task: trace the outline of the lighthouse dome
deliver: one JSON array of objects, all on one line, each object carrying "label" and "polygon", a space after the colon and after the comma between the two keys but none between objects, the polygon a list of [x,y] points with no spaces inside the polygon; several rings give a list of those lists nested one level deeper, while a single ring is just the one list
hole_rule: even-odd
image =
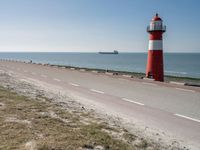
[{"label": "lighthouse dome", "polygon": [[156,14],[151,21],[149,26],[147,28],[147,32],[151,32],[158,31],[165,32],[166,28],[166,26],[163,26],[163,22],[161,18],[159,17],[157,13]]},{"label": "lighthouse dome", "polygon": [[153,17],[152,21],[162,21],[162,20],[158,15],[158,13],[155,13],[157,14]]}]

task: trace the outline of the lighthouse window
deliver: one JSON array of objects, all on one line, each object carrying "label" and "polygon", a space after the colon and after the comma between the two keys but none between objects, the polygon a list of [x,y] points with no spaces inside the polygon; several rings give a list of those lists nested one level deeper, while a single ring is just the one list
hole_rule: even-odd
[{"label": "lighthouse window", "polygon": [[150,25],[150,30],[154,30],[154,26],[155,26],[153,21]]},{"label": "lighthouse window", "polygon": [[155,24],[155,30],[161,30],[162,28],[162,22],[160,21],[156,21]]},{"label": "lighthouse window", "polygon": [[162,21],[154,21],[150,23],[150,30],[162,30]]}]

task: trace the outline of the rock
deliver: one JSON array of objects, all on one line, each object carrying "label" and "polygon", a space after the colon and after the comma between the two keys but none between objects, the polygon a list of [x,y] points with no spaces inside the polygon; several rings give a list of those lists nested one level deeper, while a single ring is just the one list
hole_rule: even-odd
[{"label": "rock", "polygon": [[28,150],[32,150],[36,149],[36,142],[34,141],[30,141],[25,144],[25,149]]},{"label": "rock", "polygon": [[97,145],[99,146],[95,146],[94,150],[105,150],[103,146]]}]

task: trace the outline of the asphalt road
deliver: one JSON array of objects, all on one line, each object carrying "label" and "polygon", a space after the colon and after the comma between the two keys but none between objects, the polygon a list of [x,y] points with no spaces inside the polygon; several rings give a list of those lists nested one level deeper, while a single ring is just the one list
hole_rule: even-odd
[{"label": "asphalt road", "polygon": [[139,124],[145,125],[151,128],[157,129],[177,138],[188,142],[200,148],[200,88],[196,87],[187,87],[179,85],[173,85],[165,83],[153,82],[135,79],[131,79],[124,77],[113,77],[108,75],[81,71],[39,65],[33,64],[29,64],[18,62],[4,61],[0,61],[0,70],[8,71],[24,78],[29,78],[60,87],[67,91],[84,98],[89,99],[93,102],[99,104],[99,109],[103,109],[118,114]]}]

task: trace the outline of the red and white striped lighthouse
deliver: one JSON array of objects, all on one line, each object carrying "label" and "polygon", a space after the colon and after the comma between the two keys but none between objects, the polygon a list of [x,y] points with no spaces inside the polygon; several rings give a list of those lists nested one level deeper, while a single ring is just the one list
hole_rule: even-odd
[{"label": "red and white striped lighthouse", "polygon": [[163,26],[162,19],[156,13],[156,17],[155,15],[147,28],[147,32],[149,33],[149,42],[148,55],[146,71],[146,77],[155,79],[155,81],[164,81],[164,72],[163,55],[163,48],[162,35],[166,30],[166,26]]}]

